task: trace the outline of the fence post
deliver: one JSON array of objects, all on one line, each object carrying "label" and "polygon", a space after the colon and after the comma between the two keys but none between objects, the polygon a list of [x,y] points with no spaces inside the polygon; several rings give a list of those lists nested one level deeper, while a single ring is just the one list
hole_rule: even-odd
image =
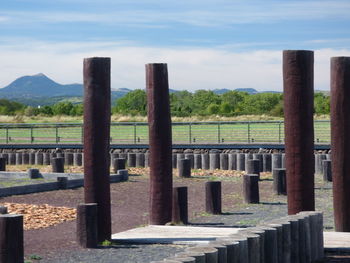
[{"label": "fence post", "polygon": [[59,142],[58,131],[58,126],[56,126],[55,129],[55,134],[56,144],[60,143]]},{"label": "fence post", "polygon": [[191,145],[192,141],[192,133],[191,126],[192,126],[190,122],[189,124],[189,142]]},{"label": "fence post", "polygon": [[133,127],[134,125],[134,144],[138,143],[137,142],[136,135],[137,134],[136,131],[136,123],[134,123]]},{"label": "fence post", "polygon": [[33,126],[30,126],[30,142],[32,145],[33,141]]},{"label": "fence post", "polygon": [[251,138],[250,133],[250,122],[248,122],[248,124],[247,129],[248,129],[247,133],[248,139],[248,143],[250,143],[250,136]]},{"label": "fence post", "polygon": [[282,121],[280,121],[279,124],[279,143],[283,142],[282,141],[281,130]]},{"label": "fence post", "polygon": [[220,123],[218,123],[218,142],[220,145],[220,136],[221,138],[220,131]]},{"label": "fence post", "polygon": [[8,137],[9,133],[8,127],[6,127],[6,144],[10,143],[9,142],[9,135]]}]

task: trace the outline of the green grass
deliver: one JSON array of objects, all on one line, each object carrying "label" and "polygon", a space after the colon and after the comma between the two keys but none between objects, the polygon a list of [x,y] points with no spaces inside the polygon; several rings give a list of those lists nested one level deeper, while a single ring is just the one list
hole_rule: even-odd
[{"label": "green grass", "polygon": [[[283,143],[284,139],[284,126],[282,122],[244,122],[222,123],[174,123],[172,127],[172,136],[174,144],[186,144],[191,143],[206,144],[229,143]],[[33,143],[56,143],[56,134],[60,143],[81,143],[82,133],[82,127],[76,127],[61,127],[57,128],[51,127],[40,127],[32,129],[28,128],[15,128],[7,129],[0,127],[0,143],[6,143],[6,137],[10,138],[9,143],[31,143],[33,138]],[[145,124],[137,124],[123,123],[125,124],[112,125],[110,131],[111,143],[120,144],[148,144],[148,126]],[[314,128],[315,130],[315,143],[330,143],[330,122],[315,122]]]}]

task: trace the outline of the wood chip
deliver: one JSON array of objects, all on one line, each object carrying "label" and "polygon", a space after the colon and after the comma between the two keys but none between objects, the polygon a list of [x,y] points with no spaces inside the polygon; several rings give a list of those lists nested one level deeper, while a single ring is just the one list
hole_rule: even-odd
[{"label": "wood chip", "polygon": [[24,217],[24,230],[40,229],[52,226],[68,221],[75,220],[76,218],[76,209],[72,208],[64,207],[56,207],[45,204],[35,205],[31,204],[9,203],[0,203],[0,205],[8,208],[9,214],[22,214]]}]

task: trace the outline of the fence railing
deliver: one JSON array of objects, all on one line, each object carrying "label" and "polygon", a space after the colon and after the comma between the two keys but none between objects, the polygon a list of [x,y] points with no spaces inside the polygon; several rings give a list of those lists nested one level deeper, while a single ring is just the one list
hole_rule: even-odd
[{"label": "fence railing", "polygon": [[[252,121],[244,122],[240,121],[238,122],[178,122],[172,123],[172,134],[173,144],[231,144],[240,143],[244,144],[249,143],[277,143],[284,144],[284,121]],[[64,123],[55,123],[53,124],[0,124],[0,144],[81,144],[83,141],[83,125],[79,123],[68,124]],[[110,140],[111,144],[148,144],[148,123],[130,122],[126,123],[111,123]],[[315,139],[316,144],[330,144],[330,121],[314,121]]]}]

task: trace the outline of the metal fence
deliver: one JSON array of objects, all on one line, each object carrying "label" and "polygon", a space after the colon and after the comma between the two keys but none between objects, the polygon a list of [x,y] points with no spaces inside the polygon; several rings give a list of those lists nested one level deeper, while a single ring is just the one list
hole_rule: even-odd
[{"label": "metal fence", "polygon": [[[250,121],[248,122],[182,122],[172,123],[172,132],[173,144],[231,144],[240,143],[244,144],[249,143],[284,143],[284,121]],[[81,144],[83,141],[83,125],[79,123],[70,124],[56,123],[54,124],[0,124],[0,144]],[[148,144],[148,123],[111,123],[110,140],[111,144]],[[330,144],[330,121],[314,121],[315,144]]]}]

